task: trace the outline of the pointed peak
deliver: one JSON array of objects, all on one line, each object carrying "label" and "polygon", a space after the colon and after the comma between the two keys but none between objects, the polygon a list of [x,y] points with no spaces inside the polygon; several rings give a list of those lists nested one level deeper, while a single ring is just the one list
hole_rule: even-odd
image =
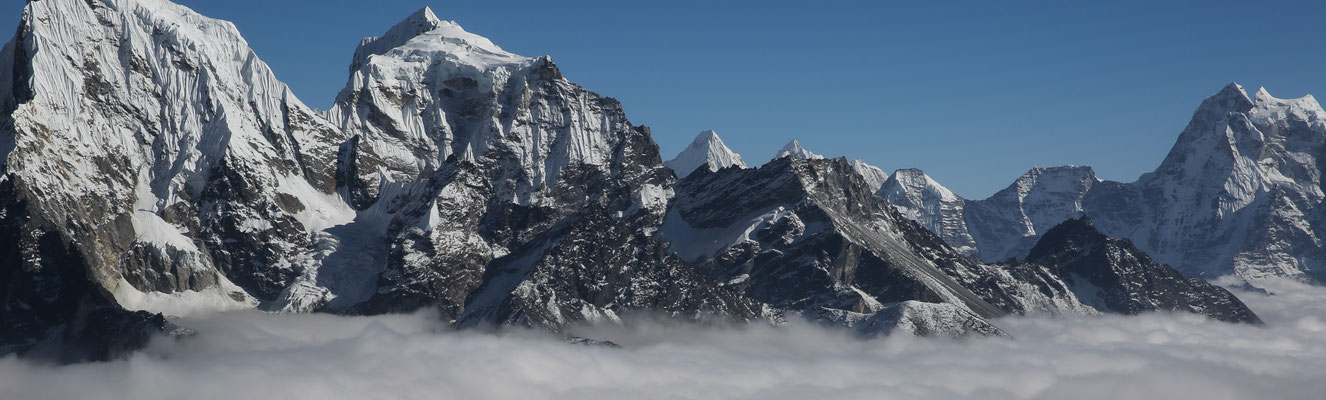
[{"label": "pointed peak", "polygon": [[1254,97],[1255,102],[1259,104],[1267,100],[1278,100],[1272,96],[1264,87],[1259,87]]},{"label": "pointed peak", "polygon": [[824,159],[823,156],[813,153],[803,147],[798,141],[794,139],[784,146],[773,158],[775,160],[786,157],[790,157],[802,159]]},{"label": "pointed peak", "polygon": [[850,162],[851,167],[860,175],[864,178],[869,188],[873,191],[879,191],[890,177],[889,174],[880,168],[863,161],[864,160],[856,159]]},{"label": "pointed peak", "polygon": [[1230,82],[1225,85],[1222,89],[1220,93],[1243,93],[1246,97],[1246,92],[1244,88],[1239,83],[1235,82]]},{"label": "pointed peak", "polygon": [[436,15],[430,7],[425,6],[407,18],[407,21],[411,20],[418,21],[435,25],[440,25],[443,21],[439,18]]},{"label": "pointed peak", "polygon": [[714,171],[732,166],[743,168],[747,167],[740,155],[729,149],[715,131],[707,130],[699,133],[693,140],[690,145],[673,159],[663,163],[680,177],[685,177],[704,166],[708,166],[709,170]]},{"label": "pointed peak", "polygon": [[445,25],[454,25],[458,30],[460,26],[440,20],[429,7],[425,7],[408,16],[403,20],[390,28],[382,36],[363,39],[356,51],[350,69],[351,73],[357,70],[367,61],[370,56],[383,54],[396,47],[403,45],[412,39],[426,33],[437,29]]},{"label": "pointed peak", "polygon": [[1224,99],[1230,99],[1247,101],[1251,100],[1247,92],[1239,83],[1231,82],[1225,86],[1222,90],[1212,97]]},{"label": "pointed peak", "polygon": [[413,13],[402,21],[390,28],[383,38],[392,37],[403,37],[408,39],[433,30],[446,24],[455,25],[441,20],[429,7],[425,7]]},{"label": "pointed peak", "polygon": [[868,163],[860,159],[855,159],[849,163],[851,166],[859,171],[868,170],[884,179],[885,179],[890,175],[881,168],[874,165]]},{"label": "pointed peak", "polygon": [[[352,74],[368,62],[371,56],[387,54],[400,47],[403,51],[434,53],[451,55],[456,62],[485,67],[497,64],[527,63],[533,60],[507,52],[486,38],[466,31],[457,23],[441,19],[428,7],[424,7],[391,28],[383,36],[367,38],[361,42],[351,66]],[[550,58],[543,58],[545,70],[557,71]]]},{"label": "pointed peak", "polygon": [[[864,161],[859,158],[856,158],[849,161],[849,164],[854,165],[869,166],[873,168],[878,168]],[[845,157],[840,157],[845,160],[847,158]]]},{"label": "pointed peak", "polygon": [[853,168],[860,170],[867,169],[874,170],[878,170],[881,174],[885,174],[881,168],[877,167],[866,162],[858,158],[851,161],[850,164]]},{"label": "pointed peak", "polygon": [[699,133],[692,141],[692,145],[701,144],[705,144],[713,142],[717,142],[721,144],[723,142],[715,130],[706,130]]},{"label": "pointed peak", "polygon": [[1224,87],[1221,91],[1207,98],[1202,104],[1201,109],[1213,109],[1226,112],[1241,112],[1252,108],[1254,103],[1242,86],[1235,82],[1231,82]]}]

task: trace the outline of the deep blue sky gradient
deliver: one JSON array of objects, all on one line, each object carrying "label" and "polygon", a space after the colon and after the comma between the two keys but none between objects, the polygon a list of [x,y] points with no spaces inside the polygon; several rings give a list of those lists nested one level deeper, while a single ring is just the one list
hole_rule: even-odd
[{"label": "deep blue sky gradient", "polygon": [[[593,1],[267,0],[180,0],[205,15],[233,21],[256,50],[308,105],[326,109],[346,82],[348,63],[359,38],[377,35],[423,5],[510,50],[526,56],[552,55],[568,78],[596,92],[622,100],[633,123],[650,125],[666,159],[676,154],[701,130],[714,129],[751,164],[760,164],[794,137],[814,152],[860,158],[887,170],[918,166],[965,198],[982,198],[1005,186],[1033,165],[1092,164],[1102,178],[1129,181],[1159,164],[1200,101],[1233,80],[1253,91],[1262,85],[1279,98],[1326,93],[1326,2],[1316,1],[1138,1],[1091,5],[1080,2],[686,1],[652,2]],[[13,33],[23,4],[13,0],[0,8],[0,30]]]}]

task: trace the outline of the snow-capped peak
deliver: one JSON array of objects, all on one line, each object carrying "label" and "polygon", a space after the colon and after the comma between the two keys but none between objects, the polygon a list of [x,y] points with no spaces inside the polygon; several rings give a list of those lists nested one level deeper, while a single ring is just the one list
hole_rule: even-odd
[{"label": "snow-capped peak", "polygon": [[505,51],[485,37],[465,31],[457,22],[439,19],[430,8],[426,7],[409,16],[401,22],[389,29],[383,36],[366,38],[360,43],[351,66],[352,74],[368,62],[368,57],[385,54],[394,50],[407,53],[412,50],[429,51],[439,50],[454,55],[457,61],[472,65],[501,64],[514,64],[523,63],[531,59]]},{"label": "snow-capped peak", "polygon": [[433,30],[447,23],[436,16],[436,14],[428,7],[424,7],[409,16],[399,23],[388,30],[388,33],[383,37],[413,37]]},{"label": "snow-capped peak", "polygon": [[690,145],[673,159],[663,163],[675,172],[683,178],[703,166],[707,166],[709,170],[714,171],[730,166],[747,167],[739,155],[728,148],[715,131],[711,130],[706,130],[697,135]]},{"label": "snow-capped peak", "polygon": [[796,140],[792,140],[779,151],[773,158],[775,160],[789,156],[802,159],[823,159],[823,156],[813,153],[801,146],[801,144]]},{"label": "snow-capped peak", "polygon": [[1254,97],[1254,102],[1259,104],[1264,102],[1269,101],[1279,100],[1270,95],[1268,91],[1264,87],[1260,87]]},{"label": "snow-capped peak", "polygon": [[938,235],[960,253],[974,256],[978,251],[974,240],[968,231],[964,219],[964,213],[966,201],[930,177],[920,169],[898,169],[882,183],[876,194],[886,199],[905,217],[918,223]]},{"label": "snow-capped peak", "polygon": [[867,163],[859,159],[856,159],[851,162],[851,165],[856,172],[864,178],[867,184],[872,191],[879,191],[883,185],[885,181],[889,178],[889,174],[885,172],[880,168]]},{"label": "snow-capped peak", "polygon": [[902,195],[913,197],[917,199],[916,203],[921,203],[920,196],[931,196],[945,202],[957,201],[961,199],[950,190],[931,178],[922,170],[914,168],[896,170],[889,178],[884,185],[885,189],[895,191]]},{"label": "snow-capped peak", "polygon": [[1271,125],[1276,121],[1291,119],[1302,121],[1309,125],[1315,124],[1320,127],[1326,127],[1326,113],[1314,97],[1309,94],[1299,98],[1291,99],[1282,99],[1273,97],[1265,88],[1260,88],[1254,98],[1254,107],[1249,113],[1249,117],[1256,123],[1263,125]]},{"label": "snow-capped peak", "polygon": [[1223,87],[1221,91],[1207,98],[1198,109],[1197,114],[1210,113],[1210,114],[1221,115],[1230,112],[1242,112],[1252,107],[1254,103],[1244,88],[1238,83],[1232,82]]}]

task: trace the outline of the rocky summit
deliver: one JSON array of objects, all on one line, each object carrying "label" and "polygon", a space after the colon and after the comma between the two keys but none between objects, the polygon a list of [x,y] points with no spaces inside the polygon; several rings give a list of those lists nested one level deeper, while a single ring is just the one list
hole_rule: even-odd
[{"label": "rocky summit", "polygon": [[[1181,248],[1166,229],[1129,232],[1137,247],[1081,227],[1044,237],[1025,261],[991,264],[970,256],[992,239],[1021,250],[1040,231],[980,230],[968,213],[976,209],[916,170],[888,175],[863,163],[815,155],[794,141],[763,167],[750,168],[711,131],[703,132],[684,153],[665,164],[648,128],[629,122],[620,103],[568,81],[550,57],[517,56],[425,8],[359,45],[350,60],[349,79],[329,112],[306,107],[247,44],[233,24],[209,18],[165,0],[45,0],[28,2],[18,31],[0,58],[0,352],[72,361],[110,359],[143,346],[154,334],[189,336],[173,316],[245,308],[290,313],[374,314],[434,310],[452,327],[527,326],[557,332],[574,323],[621,323],[629,314],[651,314],[692,321],[717,320],[776,324],[802,317],[872,335],[905,332],[923,335],[1002,335],[994,318],[1012,314],[1086,314],[1164,310],[1190,311],[1229,321],[1256,322],[1256,316],[1228,293],[1159,265],[1137,249],[1156,250],[1164,261]],[[1242,98],[1233,92],[1212,99],[1182,140],[1208,152],[1188,152],[1252,172],[1230,175],[1250,185],[1202,184],[1209,190],[1248,189],[1228,196],[1194,191],[1221,227],[1262,227],[1247,221],[1294,219],[1286,210],[1308,210],[1321,198],[1314,169],[1283,168],[1273,181],[1263,164],[1245,165],[1256,154],[1297,160],[1305,145],[1288,139],[1321,129],[1316,102]],[[1194,179],[1184,174],[1213,163],[1175,156],[1140,189],[1085,196],[1084,206],[1157,198]],[[1316,234],[1308,230],[1263,229],[1274,236],[1246,236],[1235,253],[1212,255],[1250,272],[1282,257],[1313,261],[1315,247],[1267,255],[1248,252],[1270,239],[1292,244]],[[1077,195],[1034,197],[1018,188],[1015,204],[1055,204],[1075,211]],[[1221,151],[1207,135],[1226,125],[1237,144]],[[1215,243],[1221,231],[1185,225],[1197,243]],[[1163,215],[1169,204],[1156,199],[1146,215]],[[1055,218],[1029,218],[1037,228]]]}]

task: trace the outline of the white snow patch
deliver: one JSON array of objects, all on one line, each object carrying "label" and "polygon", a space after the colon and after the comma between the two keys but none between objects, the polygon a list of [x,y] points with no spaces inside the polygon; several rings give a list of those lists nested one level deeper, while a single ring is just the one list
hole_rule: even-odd
[{"label": "white snow patch", "polygon": [[660,232],[671,244],[670,250],[684,259],[691,261],[709,258],[725,248],[750,240],[753,233],[760,228],[776,222],[791,215],[792,211],[782,206],[778,206],[771,209],[754,212],[736,220],[732,225],[725,227],[700,229],[692,226],[684,220],[676,208],[669,211]]},{"label": "white snow patch", "polygon": [[122,277],[112,294],[118,304],[129,310],[139,310],[181,317],[225,311],[252,309],[258,305],[257,300],[251,297],[223,276],[218,275],[219,284],[199,291],[187,290],[173,293],[151,292],[140,292]]},{"label": "white snow patch", "polygon": [[326,193],[316,189],[305,180],[299,177],[290,176],[282,178],[278,189],[279,193],[290,195],[299,200],[303,208],[291,214],[310,232],[316,232],[325,230],[332,227],[349,223],[355,219],[357,212],[336,193]]},{"label": "white snow patch", "polygon": [[135,232],[136,238],[140,241],[153,244],[164,249],[171,248],[195,252],[200,252],[192,240],[186,235],[187,229],[171,224],[152,212],[142,211],[135,211],[132,215],[131,221]]},{"label": "white snow patch", "polygon": [[673,197],[673,188],[667,188],[652,184],[644,184],[641,188],[637,195],[635,201],[625,214],[629,215],[639,210],[661,210],[667,206],[667,201]]}]

